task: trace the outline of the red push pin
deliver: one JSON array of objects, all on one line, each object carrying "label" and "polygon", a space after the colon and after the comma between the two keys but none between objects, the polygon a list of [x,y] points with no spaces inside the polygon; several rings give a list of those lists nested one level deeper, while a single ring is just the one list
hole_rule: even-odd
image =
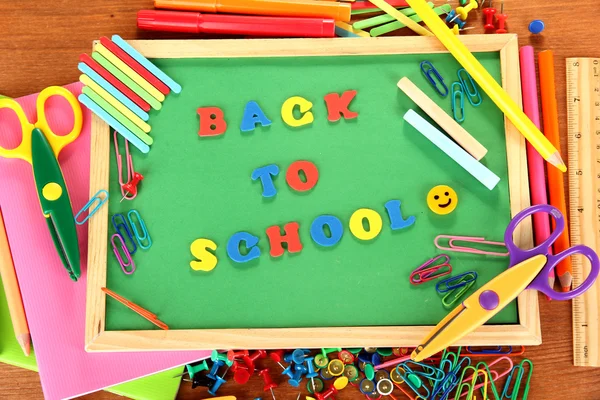
[{"label": "red push pin", "polygon": [[257,359],[261,358],[265,358],[267,354],[265,350],[258,350],[249,356],[245,356],[242,358],[244,362],[248,367],[251,373],[253,372],[255,368],[254,363]]},{"label": "red push pin", "polygon": [[497,11],[496,9],[492,7],[492,1],[490,0],[490,3],[489,7],[483,9],[483,14],[484,12],[486,22],[485,23],[484,28],[487,30],[492,30],[495,28],[494,23],[494,15],[495,15]]},{"label": "red push pin", "polygon": [[497,15],[496,18],[498,21],[498,28],[496,31],[497,34],[503,34],[508,33],[507,29],[505,29],[505,24],[508,17],[503,11],[504,3],[503,1],[501,4],[501,9],[500,14]]},{"label": "red push pin", "polygon": [[317,400],[324,400],[331,397],[337,393],[338,391],[334,386],[330,386],[326,391],[319,393],[315,393]]},{"label": "red push pin", "polygon": [[259,374],[263,379],[265,383],[263,390],[266,391],[270,390],[272,395],[273,400],[276,400],[274,395],[273,388],[279,387],[278,386],[278,385],[272,381],[272,379],[269,373],[269,369],[265,368],[260,371]]},{"label": "red push pin", "polygon": [[238,352],[234,352],[233,350],[229,350],[227,353],[227,358],[231,361],[233,361],[237,359],[240,359],[249,355],[249,352],[246,350],[242,350]]},{"label": "red push pin", "polygon": [[143,175],[137,172],[135,172],[131,181],[122,185],[122,188],[125,194],[122,198],[120,202],[121,202],[126,198],[128,194],[134,196],[134,198],[137,194],[137,184],[144,179]]},{"label": "red push pin", "polygon": [[283,361],[284,354],[284,350],[274,350],[276,351],[272,351],[269,355],[270,358],[274,361],[285,371],[285,367],[281,364],[281,361]]}]

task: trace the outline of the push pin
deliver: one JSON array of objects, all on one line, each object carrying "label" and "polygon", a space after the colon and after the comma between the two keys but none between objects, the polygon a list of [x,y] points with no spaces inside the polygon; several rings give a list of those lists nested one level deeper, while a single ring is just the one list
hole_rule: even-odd
[{"label": "push pin", "polygon": [[249,355],[249,352],[246,350],[242,350],[238,352],[234,352],[233,350],[229,350],[227,353],[227,358],[232,362],[238,359],[240,359]]},{"label": "push pin", "polygon": [[210,387],[213,383],[215,380],[211,379],[206,376],[202,375],[195,375],[193,379],[192,380],[186,379],[182,379],[187,382],[192,382],[192,389],[194,389],[197,387]]},{"label": "push pin", "polygon": [[508,33],[507,29],[505,27],[506,21],[508,17],[503,11],[504,7],[504,1],[503,3],[502,1],[501,6],[500,14],[497,15],[496,18],[498,22],[498,28],[496,31],[497,34],[504,34]]},{"label": "push pin", "polygon": [[290,379],[294,377],[293,365],[291,364],[286,367],[282,373],[282,375],[287,375]]},{"label": "push pin", "polygon": [[332,397],[339,391],[333,386],[331,386],[325,391],[321,393],[315,393],[316,396],[318,400],[324,400],[328,398]]},{"label": "push pin", "polygon": [[371,359],[371,364],[372,362],[373,366],[376,366],[382,363],[382,359],[380,355],[377,353],[373,353]]},{"label": "push pin", "polygon": [[222,377],[218,376],[216,376],[216,380],[213,385],[209,388],[208,393],[209,393],[214,396],[216,395],[216,393],[220,387],[220,386],[226,382]]},{"label": "push pin", "polygon": [[236,383],[240,384],[244,384],[248,382],[251,376],[247,369],[238,369],[234,371],[234,373],[233,378]]},{"label": "push pin", "polygon": [[137,172],[134,172],[133,177],[131,181],[122,185],[122,188],[124,195],[120,201],[121,202],[130,195],[134,197],[137,196],[137,184],[144,179],[143,175]]},{"label": "push pin", "polygon": [[344,370],[344,364],[341,360],[337,359],[334,359],[329,363],[328,368],[328,372],[333,376],[341,376]]},{"label": "push pin", "polygon": [[301,349],[297,349],[292,352],[292,358],[291,356],[292,361],[296,364],[303,364],[306,357],[306,356],[303,350]]},{"label": "push pin", "polygon": [[313,357],[309,357],[305,359],[307,370],[306,377],[310,379],[312,384],[313,392],[317,392],[315,388],[315,382],[314,378],[318,376],[318,374],[315,370],[315,367],[313,363],[314,358]]},{"label": "push pin", "polygon": [[336,352],[336,351],[338,352],[342,350],[341,348],[322,348],[322,355],[325,357],[327,357],[329,353]]},{"label": "push pin", "polygon": [[265,358],[267,354],[265,350],[258,350],[251,354],[252,355],[242,357],[242,358],[244,362],[248,367],[251,373],[255,370],[255,366],[254,364],[257,359],[261,358]]},{"label": "push pin", "polygon": [[175,377],[173,378],[182,376],[187,375],[193,380],[196,373],[206,370],[208,370],[208,366],[205,359],[203,361],[199,363],[189,364],[185,365],[185,367],[186,371],[181,374],[174,376]]},{"label": "push pin", "polygon": [[272,380],[267,367],[259,372],[259,377],[260,375],[263,379],[265,383],[263,390],[266,391],[270,390],[273,400],[276,400],[274,395],[273,388],[276,388],[278,385],[272,381]]},{"label": "push pin", "polygon": [[317,354],[314,359],[314,362],[317,367],[317,368],[321,369],[326,368],[329,362],[328,357],[325,355],[321,354]]},{"label": "push pin", "polygon": [[223,362],[230,368],[233,363],[233,361],[228,358],[228,354],[224,353],[218,353],[217,350],[213,350],[211,354],[211,360],[214,362],[218,360],[222,361]]},{"label": "push pin", "polygon": [[456,15],[455,19],[457,17],[463,21],[466,21],[468,17],[469,12],[473,10],[478,8],[478,2],[475,0],[470,0],[469,4],[463,7],[457,7],[456,10]]},{"label": "push pin", "polygon": [[286,367],[280,362],[283,360],[284,352],[283,350],[275,350],[277,351],[272,351],[269,355],[270,358],[274,361],[275,361],[284,371]]},{"label": "push pin", "polygon": [[225,364],[222,360],[216,360],[213,364],[210,371],[206,376],[213,380],[216,380],[216,375],[218,371],[219,368]]},{"label": "push pin", "polygon": [[312,382],[308,381],[306,385],[307,391],[311,394],[318,393],[323,391],[325,386],[323,380],[319,379],[320,378],[315,378]]},{"label": "push pin", "polygon": [[345,364],[352,364],[354,361],[354,355],[350,352],[348,350],[344,350],[338,353],[338,359],[339,359]]},{"label": "push pin", "polygon": [[288,383],[292,386],[297,387],[299,386],[303,376],[307,371],[307,368],[300,364],[296,364],[294,367],[294,373],[292,377],[288,380]]}]

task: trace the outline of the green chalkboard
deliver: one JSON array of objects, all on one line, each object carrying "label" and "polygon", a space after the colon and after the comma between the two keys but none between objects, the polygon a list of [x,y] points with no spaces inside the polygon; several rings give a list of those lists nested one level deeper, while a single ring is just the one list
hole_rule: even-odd
[{"label": "green chalkboard", "polygon": [[[145,221],[154,243],[150,249],[135,252],[136,272],[125,276],[108,246],[107,287],[157,314],[172,329],[358,326],[393,325],[434,325],[450,311],[444,308],[432,282],[416,287],[409,284],[409,272],[439,252],[432,243],[438,234],[481,236],[501,241],[510,216],[506,146],[503,115],[486,95],[477,109],[466,103],[464,125],[489,151],[482,162],[502,179],[493,191],[487,189],[402,119],[406,110],[418,108],[395,86],[400,78],[406,75],[450,114],[450,98],[439,97],[423,76],[418,65],[424,60],[432,61],[449,85],[457,79],[458,63],[448,54],[426,55],[379,55],[375,56],[187,59],[154,59],[155,63],[184,88],[180,94],[169,94],[160,112],[152,112],[150,120],[155,141],[148,156],[133,150],[135,169],[145,176],[137,199],[120,203],[119,195],[110,196],[109,215],[137,209]],[[508,259],[453,253],[450,260],[456,274],[475,269],[479,275],[475,289],[507,268]],[[271,258],[265,228],[294,221],[299,223],[302,252]],[[383,228],[378,237],[370,241],[357,240],[348,229],[349,217],[359,208],[372,208],[382,216]],[[323,214],[335,215],[344,223],[344,235],[337,245],[324,249],[310,238],[311,221]],[[296,160],[312,160],[321,176],[315,188],[305,193],[294,192],[285,181],[286,168]],[[259,237],[260,257],[246,264],[235,263],[227,256],[226,245],[232,234],[243,230]],[[287,127],[280,115],[281,104],[291,96],[302,96],[313,103],[314,123],[300,128]],[[157,328],[110,299],[106,311],[106,330],[144,330]],[[328,122],[324,95],[353,89],[359,91],[350,108],[360,114],[357,119]],[[459,196],[458,208],[448,216],[434,215],[425,204],[428,190],[441,183],[453,187]],[[190,245],[198,237],[216,241],[218,264],[211,272],[192,271]],[[229,127],[225,135],[199,138],[198,107],[217,106],[223,110]],[[273,124],[245,134],[239,130],[246,102],[256,100]],[[281,173],[275,178],[276,197],[263,199],[261,183],[251,179],[252,170],[268,164],[278,164]],[[401,200],[403,217],[415,216],[415,225],[392,232],[384,204],[390,200]],[[485,68],[500,82],[499,52],[475,54]],[[489,322],[496,324],[518,323],[517,306],[513,302]],[[110,194],[119,193],[115,155],[111,148]]]}]

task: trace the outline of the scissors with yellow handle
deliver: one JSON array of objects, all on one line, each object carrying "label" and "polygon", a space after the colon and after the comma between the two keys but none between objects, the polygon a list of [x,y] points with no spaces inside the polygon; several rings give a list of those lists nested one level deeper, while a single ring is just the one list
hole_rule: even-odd
[{"label": "scissors with yellow handle", "polygon": [[[556,300],[569,300],[582,294],[593,285],[600,272],[600,261],[593,249],[582,245],[573,246],[556,255],[551,254],[552,243],[562,234],[565,227],[565,218],[557,208],[543,204],[530,207],[517,214],[509,224],[505,232],[504,240],[509,253],[509,268],[475,292],[441,321],[413,352],[410,357],[415,361],[419,362],[451,345],[489,320],[526,289],[533,289],[539,291]],[[562,260],[577,253],[590,261],[590,271],[586,279],[576,288],[567,292],[557,292],[549,284],[548,277]],[[526,250],[520,249],[513,241],[514,232],[521,221],[538,212],[550,215],[554,220],[555,229],[547,240],[532,249]]]},{"label": "scissors with yellow handle", "polygon": [[[21,125],[22,135],[21,143],[15,148],[9,149],[0,146],[0,157],[23,159],[32,165],[39,201],[55,246],[64,265],[72,280],[76,281],[80,275],[80,256],[76,228],[71,203],[63,175],[58,162],[58,155],[63,148],[72,142],[80,135],[82,127],[82,113],[81,108],[75,96],[65,88],[53,86],[45,89],[38,95],[36,106],[38,121],[33,124],[29,122],[25,113],[21,106],[14,100],[7,98],[0,99],[0,109],[5,108],[14,111]],[[45,104],[51,96],[60,96],[68,102],[73,112],[73,127],[70,133],[62,136],[54,133],[48,123],[45,111]]]}]

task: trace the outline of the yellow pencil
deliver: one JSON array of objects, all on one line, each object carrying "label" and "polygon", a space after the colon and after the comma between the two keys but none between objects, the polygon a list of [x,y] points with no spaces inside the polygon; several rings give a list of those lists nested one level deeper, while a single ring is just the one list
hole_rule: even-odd
[{"label": "yellow pencil", "polygon": [[436,13],[432,11],[424,0],[406,0],[409,5],[422,19],[434,34],[488,95],[491,99],[527,140],[540,154],[547,162],[555,166],[564,173],[567,168],[559,152],[524,113],[508,94],[494,79],[458,38],[452,32],[445,23]]},{"label": "yellow pencil", "polygon": [[9,310],[16,338],[26,356],[30,355],[30,345],[31,339],[20,292],[5,228],[1,208],[0,210],[0,275],[5,292]]}]

